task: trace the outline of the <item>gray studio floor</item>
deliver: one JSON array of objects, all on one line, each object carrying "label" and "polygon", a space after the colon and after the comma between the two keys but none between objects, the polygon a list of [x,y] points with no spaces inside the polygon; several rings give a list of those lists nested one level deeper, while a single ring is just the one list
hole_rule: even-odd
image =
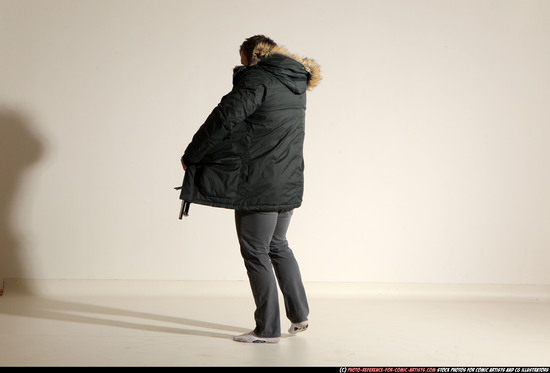
[{"label": "gray studio floor", "polygon": [[310,330],[295,336],[285,333],[289,322],[283,321],[283,335],[279,344],[246,344],[232,341],[232,336],[252,330],[253,303],[245,282],[195,282],[173,285],[140,282],[136,284],[86,281],[76,282],[51,282],[45,285],[34,282],[31,287],[23,281],[14,280],[5,282],[4,293],[0,298],[0,366],[349,366],[369,367],[378,366],[550,366],[550,304],[548,287],[462,287],[395,285],[328,284],[317,283],[306,284],[310,298]]}]

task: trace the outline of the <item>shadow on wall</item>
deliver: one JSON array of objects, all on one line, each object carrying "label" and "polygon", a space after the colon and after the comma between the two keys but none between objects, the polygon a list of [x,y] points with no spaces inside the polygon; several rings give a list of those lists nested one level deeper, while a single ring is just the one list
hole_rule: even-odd
[{"label": "shadow on wall", "polygon": [[3,289],[3,281],[5,277],[16,275],[21,278],[23,268],[21,260],[22,247],[20,241],[20,233],[14,222],[14,214],[18,195],[25,169],[38,161],[43,153],[44,146],[32,132],[28,122],[18,112],[0,109],[0,281],[0,295]]}]

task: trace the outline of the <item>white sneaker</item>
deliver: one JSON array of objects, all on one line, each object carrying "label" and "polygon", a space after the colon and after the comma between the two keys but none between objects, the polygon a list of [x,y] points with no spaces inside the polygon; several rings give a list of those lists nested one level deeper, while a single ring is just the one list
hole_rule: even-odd
[{"label": "white sneaker", "polygon": [[305,331],[308,328],[309,324],[308,320],[298,323],[291,323],[291,325],[288,331],[291,334],[297,334],[297,333]]},{"label": "white sneaker", "polygon": [[238,342],[251,343],[279,343],[280,339],[281,338],[269,338],[259,337],[255,335],[253,331],[251,331],[251,332],[236,336],[233,337],[233,340]]}]

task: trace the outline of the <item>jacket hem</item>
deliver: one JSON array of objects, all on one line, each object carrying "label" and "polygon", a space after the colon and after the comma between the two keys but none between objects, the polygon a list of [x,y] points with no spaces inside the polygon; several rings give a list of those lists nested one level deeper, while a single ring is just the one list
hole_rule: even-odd
[{"label": "jacket hem", "polygon": [[272,205],[243,205],[231,203],[216,202],[208,201],[196,200],[194,201],[190,201],[191,204],[197,204],[212,207],[244,211],[276,211],[293,209],[301,207],[301,203],[290,204],[278,205],[280,204]]}]

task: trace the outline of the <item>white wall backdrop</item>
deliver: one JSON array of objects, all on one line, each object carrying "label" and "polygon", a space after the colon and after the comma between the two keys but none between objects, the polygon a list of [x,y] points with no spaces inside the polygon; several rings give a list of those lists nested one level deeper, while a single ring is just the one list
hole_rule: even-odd
[{"label": "white wall backdrop", "polygon": [[246,280],[235,234],[232,211],[192,205],[189,217],[180,222],[177,186],[183,177],[179,159],[192,135],[231,86],[232,68],[239,63],[238,47],[247,36],[263,33],[295,53],[318,60],[324,80],[308,97],[306,150],[306,191],[303,207],[297,210],[288,236],[306,281],[537,284],[550,284],[550,22],[550,2],[543,0],[300,0],[259,1],[255,0],[0,0],[0,278],[64,279]]}]

